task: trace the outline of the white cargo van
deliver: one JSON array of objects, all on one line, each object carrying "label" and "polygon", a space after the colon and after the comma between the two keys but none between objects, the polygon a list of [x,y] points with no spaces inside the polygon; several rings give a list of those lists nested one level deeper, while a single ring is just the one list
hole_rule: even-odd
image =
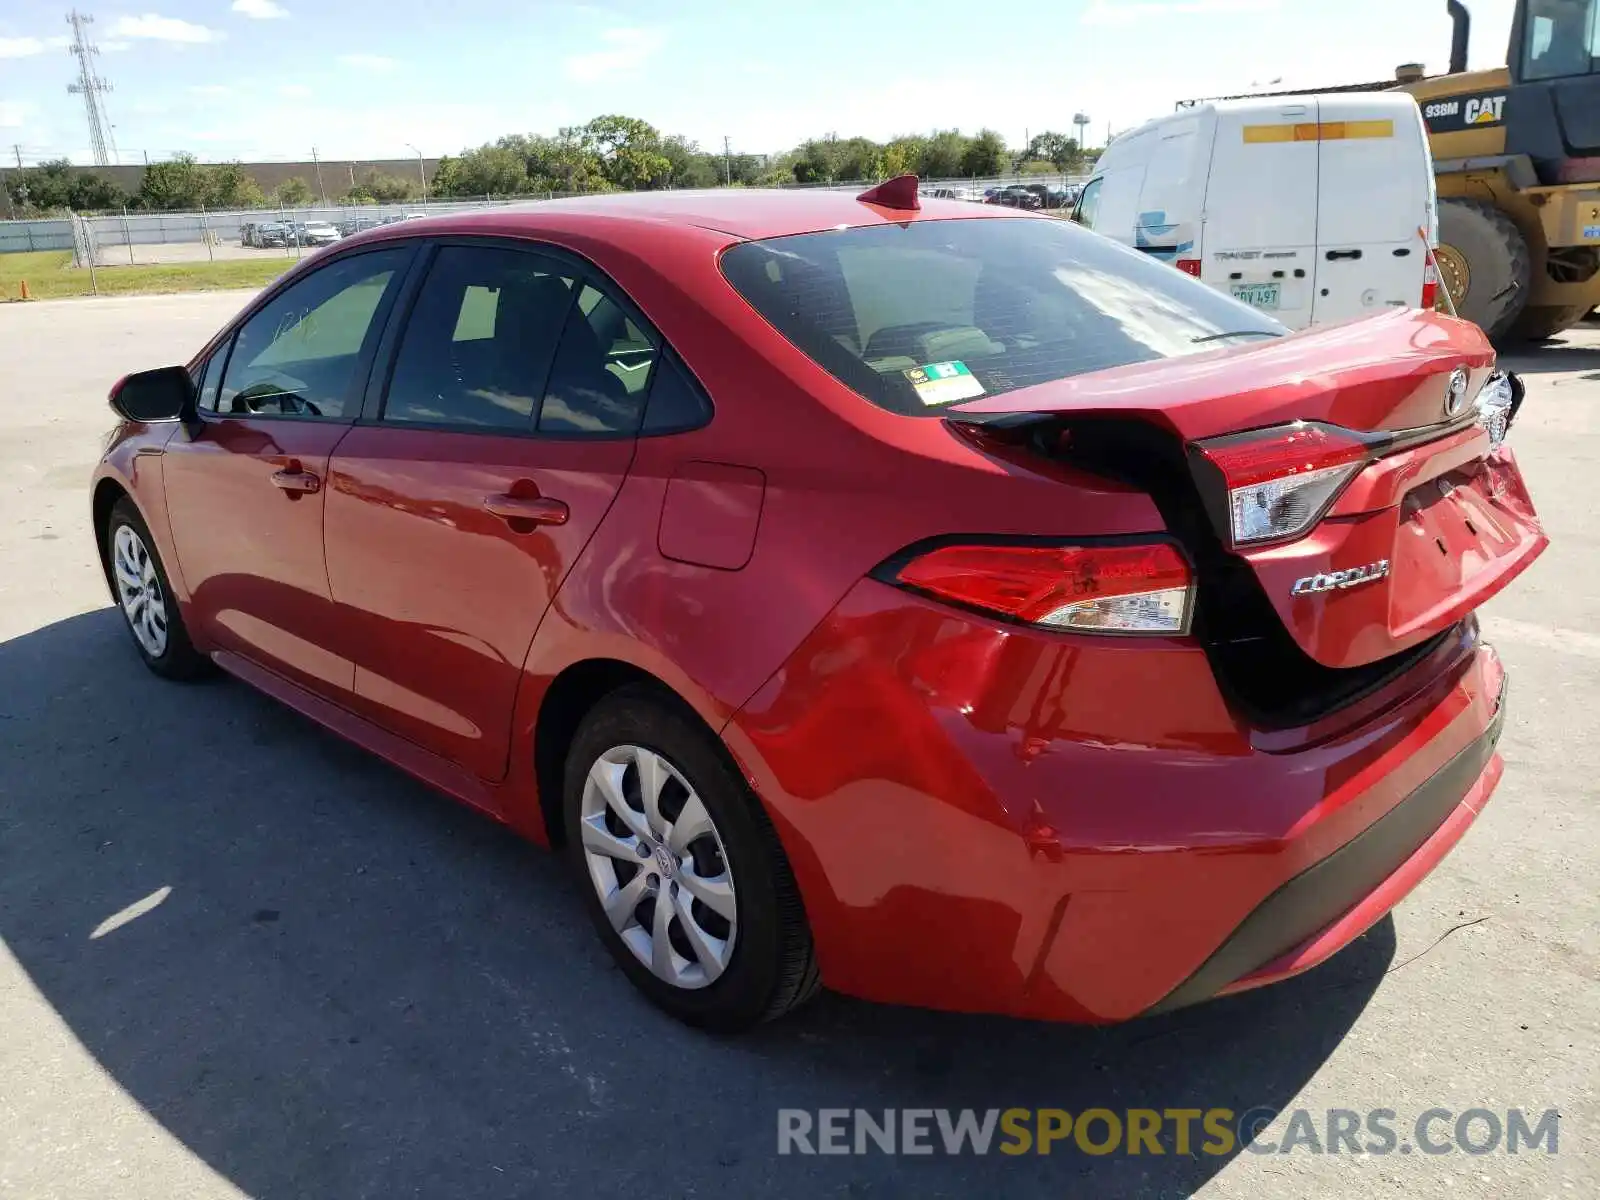
[{"label": "white cargo van", "polygon": [[1405,306],[1432,307],[1437,281],[1419,230],[1437,244],[1437,206],[1432,163],[1420,110],[1408,93],[1357,93],[1297,96],[1203,103],[1149,123],[1116,139],[1103,154],[1075,209],[1074,218],[1103,234],[1145,251],[1297,328]]}]

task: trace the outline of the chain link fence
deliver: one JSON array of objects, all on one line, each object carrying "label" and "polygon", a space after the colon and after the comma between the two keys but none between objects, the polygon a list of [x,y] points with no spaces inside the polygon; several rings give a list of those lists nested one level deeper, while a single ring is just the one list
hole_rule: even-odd
[{"label": "chain link fence", "polygon": [[[173,266],[205,271],[204,264],[256,260],[266,268],[274,261],[293,261],[322,245],[352,232],[421,215],[478,210],[557,198],[563,193],[456,199],[339,206],[285,207],[184,212],[124,212],[74,215],[55,219],[0,221],[0,290],[4,290],[8,253],[69,252],[71,267],[86,268],[81,286],[64,287],[58,278],[53,294],[95,294],[105,289],[95,279],[96,271],[130,267]],[[924,194],[980,202],[988,194],[1016,184],[1045,185],[1059,196],[1086,177],[1066,174],[1031,174],[999,177],[923,181]],[[858,191],[872,185],[868,180],[805,185],[822,189]],[[48,266],[58,274],[67,268],[65,257]],[[46,268],[32,265],[35,282]],[[254,282],[267,277],[257,271]],[[118,290],[114,276],[109,290]]]}]

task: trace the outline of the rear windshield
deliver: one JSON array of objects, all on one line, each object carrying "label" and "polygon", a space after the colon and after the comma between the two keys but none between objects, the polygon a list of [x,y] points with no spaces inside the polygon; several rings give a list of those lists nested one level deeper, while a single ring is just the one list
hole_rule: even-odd
[{"label": "rear windshield", "polygon": [[1287,332],[1279,323],[1158,261],[1060,220],[951,219],[860,227],[743,243],[724,252],[721,266],[728,281],[781,333],[836,378],[880,407],[902,414],[930,414],[947,404],[994,395],[1092,371],[1208,350]]}]

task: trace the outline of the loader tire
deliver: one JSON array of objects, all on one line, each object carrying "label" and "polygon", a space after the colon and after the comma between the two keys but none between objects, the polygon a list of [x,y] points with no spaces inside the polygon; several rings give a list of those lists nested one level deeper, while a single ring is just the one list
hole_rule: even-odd
[{"label": "loader tire", "polygon": [[1531,261],[1527,242],[1518,227],[1504,213],[1485,201],[1451,198],[1439,202],[1439,262],[1442,285],[1448,288],[1460,317],[1478,324],[1492,340],[1504,336],[1525,308],[1531,284]]},{"label": "loader tire", "polygon": [[1589,311],[1589,306],[1580,304],[1572,306],[1529,306],[1525,308],[1510,328],[1506,338],[1510,341],[1537,342],[1545,341],[1580,322]]}]

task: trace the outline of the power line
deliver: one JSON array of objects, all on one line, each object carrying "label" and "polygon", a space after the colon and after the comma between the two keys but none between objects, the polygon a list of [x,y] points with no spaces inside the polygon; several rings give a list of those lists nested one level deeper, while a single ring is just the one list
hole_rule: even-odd
[{"label": "power line", "polygon": [[111,84],[99,76],[94,68],[93,57],[100,54],[99,48],[88,40],[86,27],[93,23],[94,17],[72,10],[66,19],[73,30],[73,43],[67,49],[78,61],[78,80],[67,87],[69,93],[83,95],[94,162],[97,166],[110,166],[116,157],[115,142],[107,137],[110,126],[103,98],[112,88]]}]

